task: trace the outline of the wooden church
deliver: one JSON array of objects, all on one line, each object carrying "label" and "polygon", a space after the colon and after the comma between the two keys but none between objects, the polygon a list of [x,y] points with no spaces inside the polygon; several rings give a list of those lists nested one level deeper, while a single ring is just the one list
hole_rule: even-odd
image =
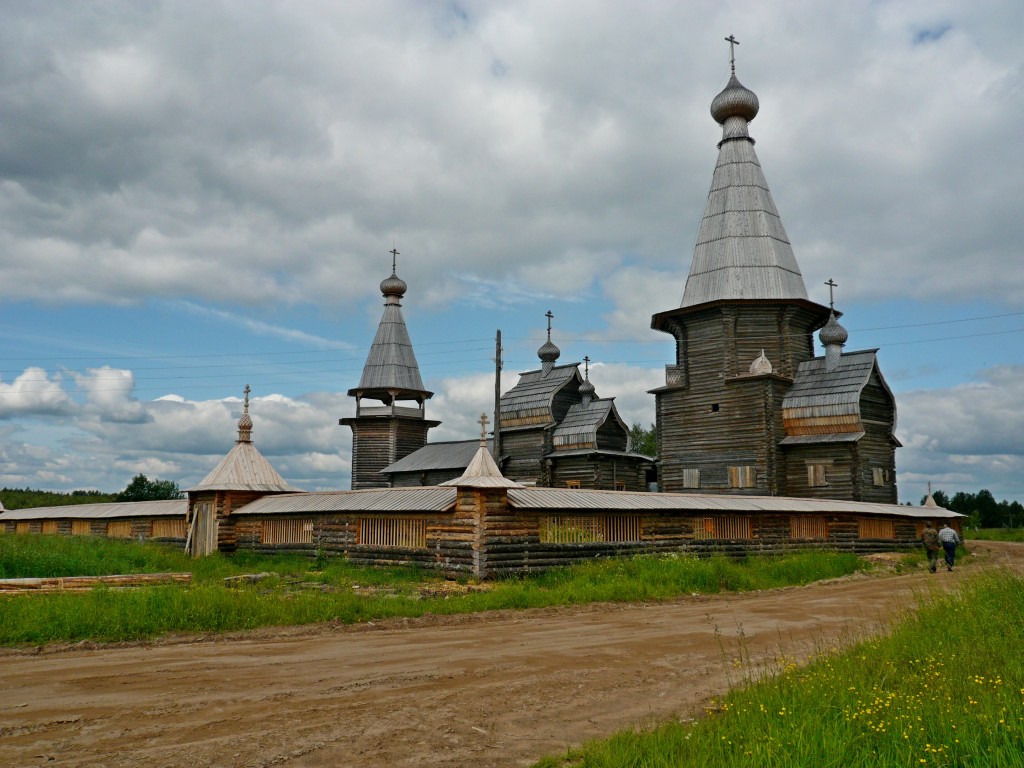
[{"label": "wooden church", "polygon": [[[665,386],[655,389],[659,487],[661,491],[809,497],[897,503],[895,475],[895,400],[881,373],[874,350],[843,353],[847,335],[833,309],[810,301],[798,265],[760,166],[748,128],[760,108],[757,96],[738,81],[733,57],[731,80],[711,103],[711,115],[723,128],[716,167],[680,306],[654,315],[651,326],[675,337],[675,363],[666,366]],[[826,352],[821,358],[814,355],[815,330]]]},{"label": "wooden church", "polygon": [[[615,408],[614,398],[598,398],[587,368],[581,376],[579,362],[557,365],[561,350],[551,341],[551,315],[548,311],[547,341],[538,349],[540,368],[521,373],[518,383],[499,399],[500,438],[497,450],[493,440],[487,443],[498,465],[508,478],[526,486],[643,491],[654,474],[654,459],[631,452],[630,430]],[[428,443],[428,430],[441,422],[426,419],[425,403],[433,393],[425,390],[400,305],[408,285],[397,276],[394,259],[392,274],[380,284],[386,306],[358,386],[348,391],[356,400],[356,416],[339,420],[352,429],[352,489],[434,486],[461,476],[478,452],[479,440]]]}]

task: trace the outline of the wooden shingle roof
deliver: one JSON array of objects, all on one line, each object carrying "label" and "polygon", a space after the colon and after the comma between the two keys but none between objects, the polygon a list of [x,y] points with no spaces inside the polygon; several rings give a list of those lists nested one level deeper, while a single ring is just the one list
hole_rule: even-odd
[{"label": "wooden shingle roof", "polygon": [[582,379],[579,373],[577,362],[553,367],[547,374],[541,369],[521,373],[518,383],[500,398],[500,410],[503,429],[526,425],[551,423],[556,420],[552,408],[556,394],[567,385],[577,388]]}]

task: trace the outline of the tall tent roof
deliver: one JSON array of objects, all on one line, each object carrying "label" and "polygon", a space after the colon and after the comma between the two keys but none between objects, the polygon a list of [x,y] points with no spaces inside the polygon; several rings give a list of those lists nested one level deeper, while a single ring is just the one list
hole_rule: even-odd
[{"label": "tall tent roof", "polygon": [[683,308],[719,301],[752,300],[808,300],[807,292],[793,251],[754,150],[754,141],[748,134],[748,123],[757,113],[759,106],[756,95],[741,85],[734,72],[727,86],[712,102],[712,115],[723,127],[723,138],[719,145],[719,154],[681,303]]},{"label": "tall tent roof", "polygon": [[188,492],[209,491],[260,491],[273,493],[284,492],[294,492],[300,490],[287,483],[251,442],[252,421],[248,413],[250,388],[246,385],[243,414],[238,423],[238,438],[234,446],[218,464],[198,485],[188,489]]},{"label": "tall tent roof", "polygon": [[395,399],[410,399],[420,401],[430,398],[433,393],[425,390],[406,325],[402,314],[400,301],[407,289],[406,283],[394,272],[382,282],[380,288],[385,299],[384,312],[366,360],[358,387],[349,390],[349,396],[368,397],[389,402]]}]

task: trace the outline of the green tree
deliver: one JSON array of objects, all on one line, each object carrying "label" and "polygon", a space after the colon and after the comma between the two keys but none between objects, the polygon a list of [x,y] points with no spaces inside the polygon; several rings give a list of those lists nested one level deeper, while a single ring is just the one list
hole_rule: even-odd
[{"label": "green tree", "polygon": [[142,501],[176,499],[181,498],[182,494],[177,484],[172,481],[155,479],[151,481],[144,475],[140,473],[134,477],[124,490],[119,493],[117,497],[119,501]]},{"label": "green tree", "polygon": [[629,433],[631,440],[631,448],[632,452],[652,457],[656,457],[657,453],[656,430],[656,426],[652,423],[649,428],[645,429],[640,423],[634,423],[630,429]]}]

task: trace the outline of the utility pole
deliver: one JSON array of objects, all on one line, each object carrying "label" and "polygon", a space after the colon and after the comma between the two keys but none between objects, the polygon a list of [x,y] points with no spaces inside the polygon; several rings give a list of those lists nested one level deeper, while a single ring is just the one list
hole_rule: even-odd
[{"label": "utility pole", "polygon": [[497,329],[496,336],[495,355],[494,359],[495,363],[495,385],[494,402],[493,457],[497,465],[500,461],[501,451],[501,427],[500,408],[501,386],[501,373],[503,365],[502,356],[501,330]]}]

